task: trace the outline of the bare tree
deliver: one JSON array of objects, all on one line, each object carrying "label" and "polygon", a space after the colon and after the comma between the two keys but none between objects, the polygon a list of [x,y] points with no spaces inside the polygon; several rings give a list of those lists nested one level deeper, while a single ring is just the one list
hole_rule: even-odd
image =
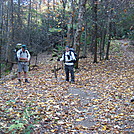
[{"label": "bare tree", "polygon": [[94,52],[94,63],[97,63],[97,31],[98,33],[97,24],[97,10],[98,0],[93,0],[93,7],[94,19],[93,17],[94,21],[94,38],[93,42]]},{"label": "bare tree", "polygon": [[111,40],[111,35],[112,23],[110,22],[107,24],[109,25],[108,28],[109,26],[108,31],[109,29],[108,36],[108,41],[106,53],[106,60],[109,60],[109,52]]},{"label": "bare tree", "polygon": [[2,43],[2,36],[3,22],[3,0],[1,0],[0,3],[0,79],[1,77],[1,73],[2,75],[1,70],[1,63],[2,51],[1,53],[2,49],[1,51]]},{"label": "bare tree", "polygon": [[31,37],[31,32],[30,34],[31,26],[31,0],[30,1],[29,5],[28,18],[28,22],[27,20],[28,26],[28,33],[29,31],[28,38],[28,45],[30,45]]},{"label": "bare tree", "polygon": [[[87,0],[79,0],[79,9],[78,18],[78,22],[75,35],[74,40],[74,47],[79,58],[80,48],[80,40],[82,32],[82,28],[84,25],[84,21],[83,23],[84,17],[84,16],[86,9],[86,4]],[[76,68],[78,68],[78,60],[76,63]]]},{"label": "bare tree", "polygon": [[71,11],[70,15],[71,13],[69,20],[69,24],[67,34],[67,42],[69,46],[70,44],[72,48],[74,44],[74,24],[75,14],[76,10],[75,12],[75,7],[74,0],[71,0]]},{"label": "bare tree", "polygon": [[7,18],[5,26],[6,24],[6,37],[7,35],[6,40],[7,38],[6,44],[5,60],[6,62],[6,70],[11,70],[13,66],[12,60],[13,60],[12,45],[14,42],[14,7],[13,0],[11,0],[7,2],[7,9],[6,7],[7,11],[7,16],[6,16]]}]

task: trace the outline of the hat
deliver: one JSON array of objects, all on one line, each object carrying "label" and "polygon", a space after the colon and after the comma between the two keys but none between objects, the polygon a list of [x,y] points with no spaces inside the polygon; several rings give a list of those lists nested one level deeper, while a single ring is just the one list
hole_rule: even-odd
[{"label": "hat", "polygon": [[22,48],[26,49],[26,45],[22,45]]},{"label": "hat", "polygon": [[16,49],[19,49],[23,46],[21,45],[23,44],[20,43],[16,44],[15,48],[16,46]]},{"label": "hat", "polygon": [[22,44],[21,43],[17,43],[16,46],[21,46]]},{"label": "hat", "polygon": [[65,47],[69,48],[71,47],[67,46]]}]

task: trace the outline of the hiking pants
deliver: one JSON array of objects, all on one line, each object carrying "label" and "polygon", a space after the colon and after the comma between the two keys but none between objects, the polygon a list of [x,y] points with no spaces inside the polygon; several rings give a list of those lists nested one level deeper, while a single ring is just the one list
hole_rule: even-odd
[{"label": "hiking pants", "polygon": [[21,71],[28,72],[28,62],[18,62],[18,72],[23,72]]},{"label": "hiking pants", "polygon": [[74,82],[74,65],[65,65],[65,69],[66,77],[66,81],[69,81],[69,72],[71,75],[71,82]]}]

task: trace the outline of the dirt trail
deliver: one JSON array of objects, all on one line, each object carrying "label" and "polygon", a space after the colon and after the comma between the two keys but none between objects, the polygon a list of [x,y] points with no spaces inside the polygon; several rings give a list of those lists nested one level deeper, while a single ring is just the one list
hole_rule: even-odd
[{"label": "dirt trail", "polygon": [[130,41],[124,40],[121,40],[117,42],[120,42],[121,48],[123,51],[125,55],[125,57],[133,61],[134,59],[134,47],[132,44],[130,47],[129,43],[130,45]]},{"label": "dirt trail", "polygon": [[[81,121],[77,122],[74,122],[75,125],[81,125],[86,127],[90,129],[88,130],[93,130],[94,130],[94,126],[97,126],[99,119],[97,121],[94,115],[91,113],[96,113],[96,110],[100,109],[99,108],[96,104],[93,105],[92,101],[99,101],[100,98],[100,101],[104,99],[100,97],[102,96],[101,95],[99,91],[98,93],[96,89],[99,89],[100,87],[96,85],[91,85],[87,87],[89,88],[88,89],[84,88],[78,88],[70,87],[68,90],[68,94],[72,94],[70,95],[74,96],[74,99],[78,99],[79,100],[78,103],[80,103],[80,106],[78,110],[83,111],[85,119]],[[120,44],[121,50],[124,56],[125,57],[123,62],[127,64],[133,64],[134,66],[134,46],[130,46],[129,43],[130,42],[125,40],[121,40],[119,41],[115,42]],[[131,130],[124,129],[124,133],[125,132],[131,133]],[[91,133],[91,131],[88,133],[87,131],[86,134],[92,134]],[[106,102],[110,101],[111,98],[108,98],[108,100]],[[115,90],[113,89],[111,88],[111,90]],[[93,134],[95,131],[92,132]],[[88,108],[86,107],[87,105],[88,107]],[[93,90],[88,90],[91,89]],[[108,119],[103,119],[106,120]],[[100,90],[102,90],[101,88]],[[85,110],[85,114],[84,112]]]},{"label": "dirt trail", "polygon": [[[130,134],[134,133],[133,110],[133,106],[130,102],[130,99],[133,95],[134,84],[133,81],[133,71],[134,59],[133,46],[125,45],[123,45],[129,42],[119,41],[118,42],[121,46],[121,50],[122,56],[111,55],[110,60],[106,61],[102,61],[97,64],[93,64],[90,55],[86,60],[82,59],[80,61],[80,66],[79,70],[75,72],[76,80],[76,84],[72,84],[62,81],[66,78],[64,72],[62,69],[57,72],[58,79],[54,79],[54,73],[51,72],[53,68],[57,61],[50,61],[51,55],[47,56],[45,55],[39,56],[38,61],[40,65],[36,70],[32,70],[29,72],[30,80],[29,84],[22,83],[22,85],[15,85],[18,79],[10,80],[5,83],[1,86],[1,100],[0,104],[2,107],[2,114],[6,117],[0,120],[4,120],[6,125],[7,120],[11,115],[15,115],[14,111],[10,107],[10,113],[7,117],[4,110],[11,106],[18,112],[17,108],[21,109],[20,115],[17,114],[18,118],[23,114],[23,110],[26,107],[34,108],[28,111],[34,111],[35,115],[29,118],[30,122],[34,123],[38,118],[39,120],[38,124],[34,124],[35,126],[33,134],[37,134],[38,133],[42,134],[46,133],[51,134],[102,134],[106,133],[115,134],[123,133],[121,134]],[[13,100],[13,106],[11,105],[6,106],[10,100]],[[34,60],[31,62],[34,63]],[[59,66],[61,65],[59,62]],[[12,117],[12,119],[16,117]]]}]

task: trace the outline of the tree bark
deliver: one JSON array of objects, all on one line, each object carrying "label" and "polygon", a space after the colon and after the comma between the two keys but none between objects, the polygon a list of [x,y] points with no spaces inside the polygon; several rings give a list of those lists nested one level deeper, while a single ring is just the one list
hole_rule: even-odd
[{"label": "tree bark", "polygon": [[103,26],[101,37],[100,50],[100,60],[103,60],[104,58],[105,53],[104,50],[105,44],[106,34],[106,30]]},{"label": "tree bark", "polygon": [[19,38],[17,39],[22,40],[22,26],[21,13],[21,9],[20,0],[18,0],[18,5],[17,9],[18,7],[17,14],[17,22],[18,20],[17,27],[18,25],[17,29],[18,33],[17,31],[18,37]]},{"label": "tree bark", "polygon": [[98,31],[97,26],[97,8],[98,0],[94,0],[93,7],[94,5],[93,9],[94,13],[94,40],[93,45],[94,43],[93,47],[94,45],[94,59],[93,63],[97,63],[97,29]]},{"label": "tree bark", "polygon": [[67,33],[67,45],[73,47],[74,43],[74,16],[75,12],[74,5],[74,0],[71,0],[71,11],[72,13],[70,17],[68,30]]},{"label": "tree bark", "polygon": [[86,21],[85,30],[83,33],[84,35],[83,40],[83,52],[82,57],[85,58],[87,57],[87,23]]},{"label": "tree bark", "polygon": [[85,7],[87,0],[79,0],[79,9],[78,18],[78,22],[75,35],[74,40],[74,47],[78,56],[78,61],[77,59],[76,66],[74,67],[78,68],[79,55],[80,51],[80,40],[82,32],[82,27],[84,26],[84,22],[83,22],[86,9],[86,5]]},{"label": "tree bark", "polygon": [[11,0],[11,44],[15,43],[14,42],[14,7],[13,0]]},{"label": "tree bark", "polygon": [[1,59],[2,55],[1,51],[3,50],[1,50],[2,44],[2,35],[3,31],[2,33],[3,29],[2,31],[3,27],[3,0],[1,0],[0,3],[0,79],[2,75],[1,68]]},{"label": "tree bark", "polygon": [[109,60],[109,51],[111,39],[112,33],[111,35],[112,24],[113,23],[109,22],[109,30],[108,41],[106,53],[106,60]]},{"label": "tree bark", "polygon": [[8,63],[8,61],[13,61],[13,57],[12,46],[14,42],[14,14],[13,16],[14,9],[13,0],[9,0],[11,1],[8,1],[7,5],[8,5],[7,11],[7,15],[6,18],[7,16],[6,29],[6,37],[7,35],[6,40],[7,38],[6,45],[5,56],[4,58],[6,62],[6,68],[10,69],[11,70],[13,66],[13,65],[12,63]]},{"label": "tree bark", "polygon": [[65,11],[67,0],[62,0],[62,4],[63,2],[62,7],[63,5],[62,16],[61,25],[62,29],[61,34],[62,32],[62,40],[61,45],[64,46],[65,44],[65,38],[64,40],[66,28],[65,19],[65,14],[66,12]]},{"label": "tree bark", "polygon": [[27,21],[28,25],[28,45],[30,45],[31,39],[31,32],[30,34],[31,26],[31,0],[30,1],[28,14],[28,23]]}]

